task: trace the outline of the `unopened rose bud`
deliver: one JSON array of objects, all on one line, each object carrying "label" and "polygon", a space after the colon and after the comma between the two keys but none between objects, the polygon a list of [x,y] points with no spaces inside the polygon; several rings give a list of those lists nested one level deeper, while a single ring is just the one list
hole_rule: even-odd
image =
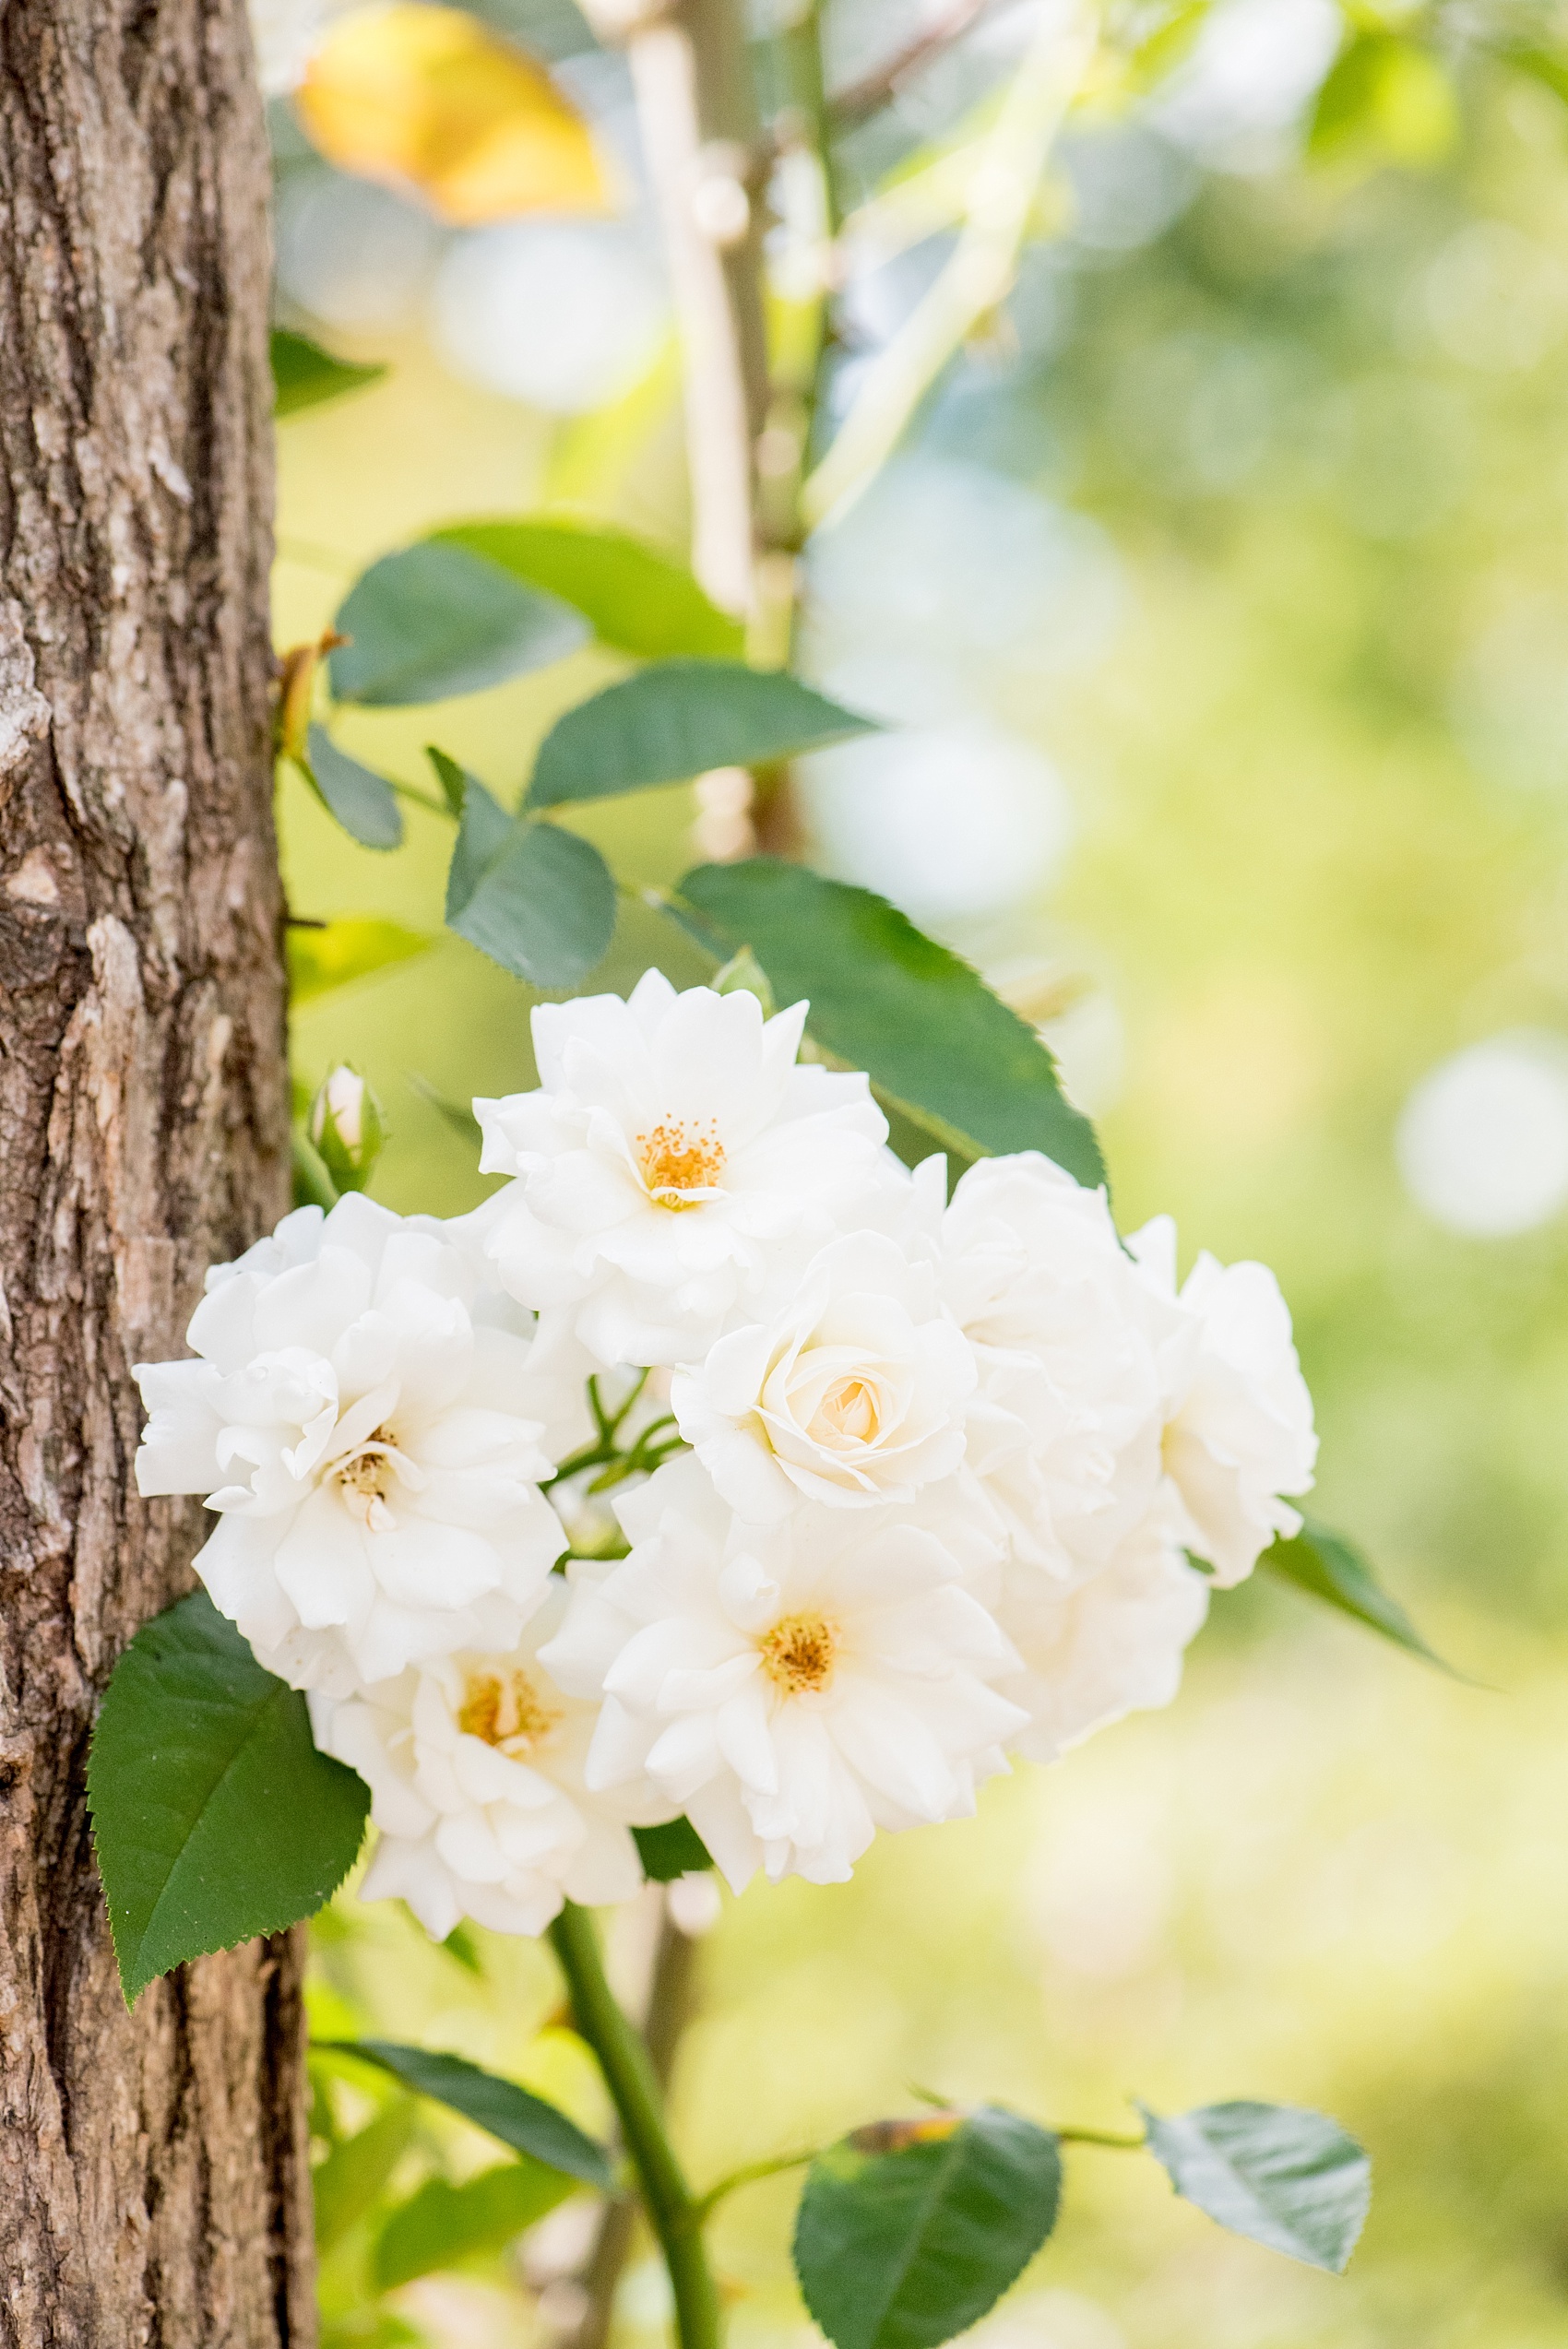
[{"label": "unopened rose bud", "polygon": [[386,1135],[381,1106],[367,1081],[348,1064],[339,1064],[329,1072],[313,1100],[308,1125],[309,1137],[339,1192],[365,1190]]}]

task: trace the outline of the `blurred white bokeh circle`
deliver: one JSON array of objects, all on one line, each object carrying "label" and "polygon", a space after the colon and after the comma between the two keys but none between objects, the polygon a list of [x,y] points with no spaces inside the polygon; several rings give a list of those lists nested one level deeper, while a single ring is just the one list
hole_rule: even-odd
[{"label": "blurred white bokeh circle", "polygon": [[669,327],[669,298],[657,258],[636,230],[622,222],[578,219],[530,219],[488,228],[454,239],[439,270],[433,298],[437,347],[455,373],[481,386],[559,415],[587,413],[630,390],[651,363]]},{"label": "blurred white bokeh circle", "polygon": [[883,893],[917,919],[944,919],[989,913],[1016,902],[1049,881],[1071,841],[1073,802],[1053,765],[1031,744],[979,720],[944,726],[900,729],[836,746],[800,761],[798,771],[804,813],[830,868],[841,877]]},{"label": "blurred white bokeh circle", "polygon": [[275,231],[278,284],[290,300],[327,325],[345,330],[387,330],[407,324],[422,299],[445,234],[429,216],[390,191],[321,166],[291,172],[280,177],[277,194]]},{"label": "blurred white bokeh circle", "polygon": [[1568,1205],[1568,1042],[1547,1031],[1521,1030],[1504,1033],[1464,1050],[1437,1065],[1413,1088],[1399,1120],[1396,1146],[1401,1174],[1411,1195],[1430,1216],[1454,1232],[1497,1239],[1536,1228]]}]

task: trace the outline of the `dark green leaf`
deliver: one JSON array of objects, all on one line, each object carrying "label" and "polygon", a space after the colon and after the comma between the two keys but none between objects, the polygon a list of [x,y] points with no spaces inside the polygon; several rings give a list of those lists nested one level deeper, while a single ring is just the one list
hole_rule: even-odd
[{"label": "dark green leaf", "polygon": [[947,2114],[858,2131],[813,2161],[801,2201],[794,2240],[795,2265],[809,2312],[837,2349],[932,2349],[977,2322],[1017,2277],[1051,2232],[1060,2198],[1061,2167],[1056,2138],[1025,2119],[991,2107],[965,2117]]},{"label": "dark green leaf", "polygon": [[1143,2107],[1150,2149],[1165,2167],[1177,2192],[1227,2228],[1305,2262],[1337,2272],[1344,2271],[1364,2224],[1371,2197],[1371,2165],[1363,2150],[1332,2119],[1310,2110],[1241,2100],[1204,2107],[1165,2119]]},{"label": "dark green leaf", "polygon": [[376,2201],[410,2141],[418,2111],[414,2098],[401,2095],[354,2136],[341,2141],[312,2174],[316,2246],[320,2252],[329,2251]]},{"label": "dark green leaf", "polygon": [[470,789],[449,874],[446,912],[447,925],[514,975],[541,988],[571,987],[603,958],[614,932],[616,908],[614,883],[602,858],[590,843],[553,825],[518,817],[497,835],[493,818],[502,813],[486,793],[481,800]]},{"label": "dark green leaf", "polygon": [[642,659],[683,655],[712,658],[738,658],[743,650],[744,628],[712,604],[686,569],[620,530],[556,519],[480,519],[445,528],[431,535],[435,542],[457,545],[494,563],[517,578],[560,599],[582,612],[602,642]]},{"label": "dark green leaf", "polygon": [[333,817],[362,845],[378,851],[400,846],[403,836],[402,817],[394,792],[383,777],[338,749],[323,727],[313,723],[308,730],[308,759],[295,762]]},{"label": "dark green leaf", "polygon": [[1277,1538],[1261,1557],[1260,1565],[1350,1616],[1411,1653],[1446,1671],[1452,1669],[1424,1641],[1402,1606],[1378,1584],[1362,1557],[1348,1542],[1311,1519],[1305,1519],[1301,1533],[1291,1538]]},{"label": "dark green leaf", "polygon": [[542,744],[525,803],[535,808],[590,800],[689,778],[714,767],[765,764],[875,730],[876,722],[843,709],[783,672],[759,671],[731,661],[671,659],[653,664],[564,713]]},{"label": "dark green leaf", "polygon": [[493,564],[457,547],[426,541],[388,555],[373,564],[356,583],[336,615],[333,626],[350,641],[330,655],[331,689],[338,701],[403,706],[471,693],[561,659],[587,642],[588,632],[580,615],[567,605],[524,587]]},{"label": "dark green leaf", "polygon": [[710,1869],[714,1864],[710,1853],[689,1820],[683,1816],[654,1827],[634,1827],[632,1831],[647,1879],[666,1883],[686,1873]]},{"label": "dark green leaf", "polygon": [[434,745],[426,745],[426,755],[435,772],[449,814],[460,820],[469,788],[481,793],[484,788],[444,751]]},{"label": "dark green leaf", "polygon": [[411,2198],[390,2214],[376,2242],[373,2272],[377,2291],[386,2292],[428,2272],[454,2267],[475,2257],[495,2254],[577,2189],[576,2180],[527,2157],[481,2173],[456,2185],[439,2177],[428,2180]]},{"label": "dark green leaf", "polygon": [[825,879],[802,867],[759,857],[734,864],[699,866],[678,884],[719,954],[749,944],[783,1006],[809,998],[811,1033],[837,1060],[868,1072],[875,1086],[962,1156],[1039,1150],[1087,1187],[1103,1181],[1104,1169],[1091,1125],[1062,1095],[1052,1056],[1028,1024],[994,996],[969,965],[918,931],[902,913],[873,893]]},{"label": "dark green leaf", "polygon": [[382,364],[356,364],[339,360],[306,337],[287,329],[273,329],[270,338],[270,360],[275,389],[274,416],[281,419],[379,380],[389,371]]},{"label": "dark green leaf", "polygon": [[512,836],[516,820],[497,802],[479,779],[433,746],[426,752],[437,774],[449,806],[458,820],[458,830],[448,873],[444,918],[450,926],[469,902],[485,873]]},{"label": "dark green leaf", "polygon": [[490,2073],[458,2057],[373,2038],[324,2044],[340,2053],[354,2055],[399,2079],[406,2086],[445,2105],[519,2153],[601,2191],[612,2189],[612,2179],[605,2153],[558,2108],[512,2082]]},{"label": "dark green leaf", "polygon": [[137,1632],[114,1669],[93,1736],[87,1787],[122,1981],[128,2003],[158,1975],[190,1958],[287,1928],[321,1907],[349,1871],[362,1838],[370,1794],[358,1775],[314,1747],[304,1696],[260,1667],[239,1631],[197,1591]]},{"label": "dark green leaf", "polygon": [[427,951],[440,934],[410,931],[398,924],[374,918],[349,917],[317,925],[290,924],[286,936],[291,1002],[297,1005],[369,974]]}]

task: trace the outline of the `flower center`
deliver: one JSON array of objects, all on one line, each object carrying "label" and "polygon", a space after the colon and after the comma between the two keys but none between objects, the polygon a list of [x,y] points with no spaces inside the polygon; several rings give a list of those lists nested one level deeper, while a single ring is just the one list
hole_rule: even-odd
[{"label": "flower center", "polygon": [[412,1465],[404,1459],[388,1427],[383,1426],[362,1445],[333,1469],[347,1507],[371,1530],[382,1531],[393,1527],[397,1521],[387,1502],[393,1478],[408,1474]]},{"label": "flower center", "polygon": [[457,1714],[458,1728],[517,1760],[540,1745],[564,1717],[563,1710],[548,1704],[525,1671],[514,1667],[503,1672],[469,1674],[463,1702]]},{"label": "flower center", "polygon": [[862,1444],[874,1441],[881,1429],[875,1388],[860,1376],[848,1376],[835,1382],[823,1394],[815,1418],[821,1423],[821,1434],[845,1441]]},{"label": "flower center", "polygon": [[678,1212],[701,1204],[699,1194],[715,1187],[727,1157],[718,1133],[717,1120],[710,1120],[706,1127],[672,1119],[662,1121],[648,1132],[636,1135],[636,1148],[643,1179],[655,1204]]},{"label": "flower center", "polygon": [[765,1673],[787,1696],[824,1691],[831,1679],[837,1644],[837,1628],[817,1612],[803,1612],[780,1619],[758,1644]]}]

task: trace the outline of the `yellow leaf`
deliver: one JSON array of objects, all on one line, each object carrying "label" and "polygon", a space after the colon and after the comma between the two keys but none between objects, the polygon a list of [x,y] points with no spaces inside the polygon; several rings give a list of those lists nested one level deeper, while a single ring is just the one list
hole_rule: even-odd
[{"label": "yellow leaf", "polygon": [[333,28],[311,61],[294,100],[303,125],[320,152],[341,170],[420,196],[436,215],[452,225],[472,226],[531,212],[578,213],[610,209],[610,193],[589,131],[540,66],[467,12],[411,0],[397,0],[395,5],[358,12]]}]

